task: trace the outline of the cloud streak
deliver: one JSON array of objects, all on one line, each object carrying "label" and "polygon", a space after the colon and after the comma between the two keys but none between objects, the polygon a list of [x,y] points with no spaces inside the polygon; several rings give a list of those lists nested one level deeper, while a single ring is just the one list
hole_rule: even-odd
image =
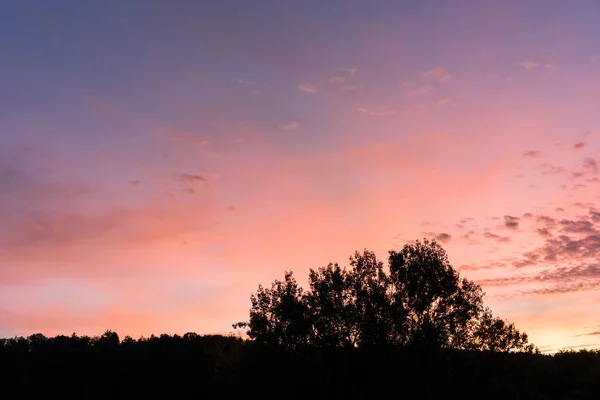
[{"label": "cloud streak", "polygon": [[304,83],[303,84],[299,84],[298,87],[299,90],[305,93],[316,93],[317,91],[316,86],[312,84]]},{"label": "cloud streak", "polygon": [[410,91],[409,90],[409,95],[412,96],[417,96],[425,94],[434,90],[435,88],[434,86],[428,85],[423,85],[425,86],[420,86]]},{"label": "cloud streak", "polygon": [[393,109],[387,107],[383,107],[381,108],[358,108],[357,111],[359,113],[370,116],[377,116],[375,117],[383,116],[387,116],[396,115],[397,111]]},{"label": "cloud streak", "polygon": [[452,77],[445,69],[441,67],[437,67],[423,72],[420,74],[424,77],[432,77],[436,79],[439,83],[445,83],[451,80],[453,78]]},{"label": "cloud streak", "polygon": [[295,122],[291,122],[278,125],[280,129],[285,130],[295,130],[299,128],[300,126],[300,124],[299,123],[294,121]]},{"label": "cloud streak", "polygon": [[538,67],[539,67],[539,63],[533,62],[535,61],[528,60],[517,64],[521,66],[525,69],[529,71],[530,71]]}]

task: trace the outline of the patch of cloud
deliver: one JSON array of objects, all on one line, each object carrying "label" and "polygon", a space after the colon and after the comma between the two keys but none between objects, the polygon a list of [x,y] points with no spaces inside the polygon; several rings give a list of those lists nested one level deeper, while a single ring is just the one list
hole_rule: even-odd
[{"label": "patch of cloud", "polygon": [[346,78],[342,76],[333,76],[329,78],[328,82],[334,84],[342,84],[346,82]]},{"label": "patch of cloud", "polygon": [[548,228],[537,228],[536,231],[539,235],[547,238],[552,236],[552,234]]},{"label": "patch of cloud", "polygon": [[425,77],[431,77],[435,78],[438,82],[443,83],[447,82],[447,81],[451,80],[452,76],[443,68],[442,67],[438,67],[425,71],[421,72],[421,75]]},{"label": "patch of cloud", "polygon": [[523,153],[523,157],[532,158],[536,158],[540,157],[541,153],[539,151],[535,150],[530,150]]},{"label": "patch of cloud", "polygon": [[578,150],[583,148],[587,145],[585,144],[587,143],[579,141],[581,142],[578,142],[574,143],[572,147],[574,150]]},{"label": "patch of cloud", "polygon": [[449,97],[445,97],[441,99],[437,102],[438,105],[442,105],[446,104],[450,102],[450,98]]},{"label": "patch of cloud", "polygon": [[[536,273],[526,274],[522,274],[514,276],[497,278],[484,279],[477,282],[486,286],[508,286],[520,284],[539,283],[554,283],[558,284],[550,288],[538,289],[539,293],[544,293],[569,291],[568,289],[589,287],[591,285],[596,286],[600,285],[600,266],[596,265],[579,265],[581,266],[566,267],[548,268]],[[586,281],[581,281],[581,279],[586,279]]]},{"label": "patch of cloud", "polygon": [[485,238],[489,239],[493,239],[497,241],[502,243],[509,242],[510,240],[510,238],[506,236],[502,236],[489,232],[485,232],[481,235]]},{"label": "patch of cloud", "polygon": [[458,223],[455,224],[455,226],[459,229],[464,229],[467,223],[468,223],[473,220],[472,218],[468,217],[464,218],[461,218]]},{"label": "patch of cloud", "polygon": [[[485,279],[477,282],[485,286],[508,286],[534,285],[531,289],[515,290],[516,295],[546,295],[582,291],[596,290],[600,288],[600,212],[592,203],[583,203],[579,206],[587,209],[587,213],[568,218],[557,218],[547,215],[536,215],[526,212],[521,218],[528,221],[525,229],[531,228],[542,239],[542,243],[515,256],[505,257],[494,264],[492,268],[510,268],[534,270],[525,274]],[[518,227],[516,217],[505,216],[505,225],[513,230]],[[485,238],[499,241],[502,237],[487,230],[481,235]],[[471,270],[490,269],[491,263],[481,265],[471,265],[464,267]],[[563,208],[555,208],[556,213],[565,213]],[[544,269],[535,271],[539,266]]]},{"label": "patch of cloud", "polygon": [[551,164],[546,163],[539,165],[538,169],[541,170],[541,174],[544,175],[554,175],[561,174],[567,171],[566,170],[566,169],[560,166],[556,166]]},{"label": "patch of cloud", "polygon": [[582,166],[584,170],[589,171],[595,174],[599,173],[598,172],[598,165],[597,161],[594,158],[588,157],[584,159]]},{"label": "patch of cloud", "polygon": [[565,346],[564,349],[572,350],[574,349],[591,348],[595,347],[600,346],[600,343],[591,343],[589,344],[573,345],[569,346]]},{"label": "patch of cloud", "polygon": [[517,217],[507,215],[505,216],[504,217],[504,226],[508,228],[514,230],[518,229],[519,225],[520,219],[521,218]]},{"label": "patch of cloud", "polygon": [[169,132],[164,136],[168,139],[174,141],[184,141],[190,143],[196,144],[202,146],[209,144],[209,141],[205,139],[200,135],[195,133],[185,132]]},{"label": "patch of cloud", "polygon": [[536,218],[537,222],[547,228],[553,228],[556,224],[556,220],[553,218],[549,216],[543,215],[538,215]]},{"label": "patch of cloud", "polygon": [[200,175],[183,173],[179,175],[179,179],[188,183],[193,183],[191,184],[200,183],[207,185],[211,184],[211,180]]},{"label": "patch of cloud", "polygon": [[452,236],[450,234],[446,233],[440,233],[435,236],[435,238],[436,240],[443,243],[448,243],[452,238]]},{"label": "patch of cloud", "polygon": [[571,176],[573,179],[577,179],[583,177],[584,175],[584,173],[582,172],[573,172],[572,171]]},{"label": "patch of cloud", "polygon": [[384,107],[380,108],[358,108],[357,111],[359,113],[371,116],[388,116],[397,114],[397,111],[393,109],[387,107]]},{"label": "patch of cloud", "polygon": [[597,261],[600,256],[600,213],[590,208],[587,215],[581,215],[576,219],[566,219],[557,220],[551,217],[542,215],[537,217],[537,232],[546,238],[543,245],[531,251],[524,253],[521,261],[539,261],[568,264]]},{"label": "patch of cloud", "polygon": [[409,95],[412,96],[418,96],[432,91],[436,88],[433,86],[429,85],[425,85],[416,88],[410,91],[409,90]]},{"label": "patch of cloud", "polygon": [[181,189],[182,191],[191,195],[191,194],[195,194],[196,192],[196,190],[194,188],[190,187],[185,187]]},{"label": "patch of cloud", "polygon": [[594,203],[588,203],[577,202],[573,203],[573,206],[584,209],[596,209],[596,208]]},{"label": "patch of cloud", "polygon": [[433,238],[437,241],[444,243],[448,243],[452,239],[452,235],[447,233],[424,232],[423,232],[424,235]]},{"label": "patch of cloud", "polygon": [[539,65],[539,64],[533,61],[529,60],[527,61],[526,61],[518,63],[518,65],[522,66],[525,69],[529,71],[530,71],[538,67]]},{"label": "patch of cloud", "polygon": [[307,83],[303,83],[298,85],[298,89],[303,92],[306,93],[316,93],[317,91],[315,85]]},{"label": "patch of cloud", "polygon": [[288,122],[290,123],[286,123],[279,125],[279,128],[283,130],[294,130],[299,128],[300,126],[301,125],[297,122]]},{"label": "patch of cloud", "polygon": [[581,334],[577,335],[575,335],[575,337],[592,336],[600,336],[600,330],[596,331],[594,331]]},{"label": "patch of cloud", "polygon": [[348,74],[346,75],[352,76],[357,72],[357,68],[345,68],[344,71]]}]

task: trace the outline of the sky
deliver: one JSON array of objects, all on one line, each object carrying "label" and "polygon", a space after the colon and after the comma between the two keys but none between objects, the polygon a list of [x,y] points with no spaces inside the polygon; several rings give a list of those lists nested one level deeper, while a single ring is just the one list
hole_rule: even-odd
[{"label": "sky", "polygon": [[135,337],[164,333],[228,333],[233,323],[247,319],[250,294],[292,270],[302,285],[309,271],[336,261],[345,266],[354,250],[371,249],[385,261],[387,253],[419,238],[437,239],[460,274],[479,283],[486,293],[485,302],[497,315],[515,323],[542,351],[600,346],[600,3],[594,0],[456,1],[259,0],[255,1],[52,1],[6,0],[0,20],[0,336],[76,334],[98,335],[109,329]]}]

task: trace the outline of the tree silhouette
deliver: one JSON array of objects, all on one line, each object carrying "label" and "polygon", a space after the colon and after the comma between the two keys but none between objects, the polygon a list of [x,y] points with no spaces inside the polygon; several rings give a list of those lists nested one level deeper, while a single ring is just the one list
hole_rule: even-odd
[{"label": "tree silhouette", "polygon": [[259,286],[257,293],[251,296],[252,308],[250,312],[250,322],[234,324],[234,327],[244,327],[248,325],[256,328],[248,330],[248,335],[258,343],[266,345],[283,345],[288,348],[298,348],[308,343],[309,330],[307,308],[302,292],[291,272],[286,272],[284,281],[274,281],[270,289]]},{"label": "tree silhouette", "polygon": [[309,272],[309,289],[305,292],[297,283],[291,271],[285,273],[284,281],[275,281],[269,290],[259,285],[258,291],[252,295],[249,321],[233,324],[234,328],[246,328],[248,336],[258,344],[279,346],[289,349],[308,347],[345,347],[350,348],[388,345],[473,350],[510,351],[534,351],[534,346],[528,343],[527,335],[518,331],[514,325],[496,317],[483,304],[483,291],[474,282],[461,278],[450,264],[445,251],[437,242],[425,240],[405,245],[402,251],[389,251],[387,270],[372,251],[356,252],[350,259],[350,268],[343,268],[334,263]]}]

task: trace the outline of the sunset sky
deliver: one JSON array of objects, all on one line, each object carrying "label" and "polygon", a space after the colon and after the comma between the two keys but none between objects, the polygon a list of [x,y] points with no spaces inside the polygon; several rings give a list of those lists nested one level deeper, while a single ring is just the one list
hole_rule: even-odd
[{"label": "sunset sky", "polygon": [[384,260],[388,252],[416,239],[437,238],[462,276],[481,283],[494,314],[514,322],[543,350],[600,346],[600,7],[598,0],[558,1],[353,1],[349,0],[191,1],[8,1],[0,14],[0,338],[34,333],[99,335],[108,329],[136,337],[164,333],[227,333],[234,322],[247,319],[251,293],[292,269],[303,285],[309,269],[335,262],[345,265],[354,250],[372,249]]}]

